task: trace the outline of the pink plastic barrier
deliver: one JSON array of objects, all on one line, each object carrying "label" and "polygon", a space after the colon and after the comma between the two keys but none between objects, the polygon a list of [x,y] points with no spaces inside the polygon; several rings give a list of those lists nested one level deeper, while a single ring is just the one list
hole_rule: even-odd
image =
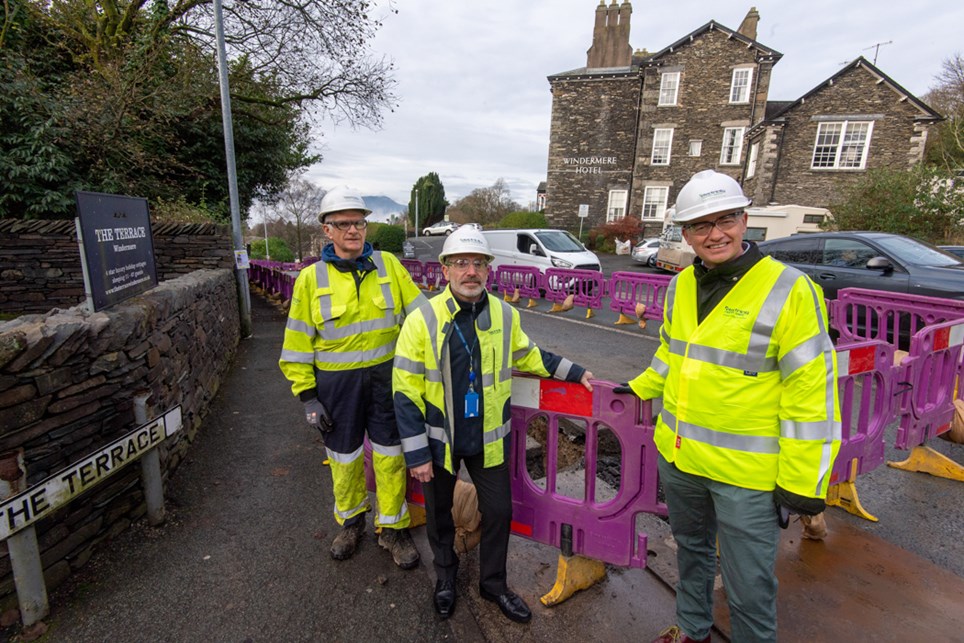
[{"label": "pink plastic barrier", "polygon": [[844,344],[864,339],[873,339],[888,342],[897,346],[899,336],[910,337],[926,326],[964,317],[964,301],[863,289],[847,288],[839,291],[837,299],[829,302],[830,325],[840,333],[838,343]]},{"label": "pink plastic barrier", "polygon": [[[893,392],[896,370],[893,366],[893,347],[883,342],[867,341],[837,348],[838,370],[838,387],[842,425],[840,450],[831,475],[831,485],[852,480],[851,473],[862,474],[872,470],[884,463],[884,429],[894,418],[894,399]],[[852,470],[854,460],[857,466]]]},{"label": "pink plastic barrier", "polygon": [[436,261],[428,261],[423,264],[424,286],[427,288],[441,289],[448,283],[443,274],[442,269],[442,264]]},{"label": "pink plastic barrier", "polygon": [[598,309],[602,308],[602,299],[605,293],[607,282],[602,272],[576,269],[548,268],[545,272],[543,284],[545,291],[545,300],[556,303],[565,301],[569,295],[573,295],[573,306],[584,307]]},{"label": "pink plastic barrier", "polygon": [[248,272],[248,280],[257,284],[268,292],[279,295],[286,300],[291,298],[296,277],[289,271],[282,270],[281,266],[288,265],[277,262],[269,262],[257,260],[251,262],[251,266]]},{"label": "pink plastic barrier", "polygon": [[499,267],[495,272],[494,282],[499,292],[505,294],[513,294],[517,288],[520,296],[532,299],[539,299],[541,295],[540,290],[543,286],[543,277],[541,271],[535,266],[504,265]]},{"label": "pink plastic barrier", "polygon": [[899,380],[900,394],[899,411],[900,423],[895,442],[896,448],[908,450],[923,444],[926,440],[946,432],[955,412],[954,399],[964,399],[964,390],[961,384],[964,379],[964,320],[959,319],[928,326],[912,338],[909,354],[901,363]]},{"label": "pink plastic barrier", "polygon": [[400,262],[406,269],[409,272],[416,284],[423,284],[424,267],[421,261],[414,259],[401,259]]},{"label": "pink plastic barrier", "polygon": [[613,311],[634,317],[637,304],[642,304],[647,307],[643,318],[662,321],[664,302],[667,288],[672,276],[670,275],[629,272],[615,272],[610,276],[609,285],[610,307]]},{"label": "pink plastic barrier", "polygon": [[[651,403],[631,396],[613,394],[614,383],[594,381],[594,393],[589,393],[579,384],[536,378],[516,373],[513,378],[511,478],[512,482],[514,532],[545,544],[562,547],[563,532],[571,528],[571,552],[621,566],[646,567],[647,535],[636,531],[636,515],[640,513],[666,514],[666,506],[657,500],[657,453],[654,445]],[[585,465],[582,498],[561,494],[558,489],[558,446],[560,439],[559,421],[565,417],[585,425]],[[598,458],[600,434],[605,429],[618,439],[620,450],[619,481],[615,497],[608,500],[597,500]],[[540,417],[546,420],[546,478],[544,490],[533,481],[526,467],[526,431],[531,421]]]}]

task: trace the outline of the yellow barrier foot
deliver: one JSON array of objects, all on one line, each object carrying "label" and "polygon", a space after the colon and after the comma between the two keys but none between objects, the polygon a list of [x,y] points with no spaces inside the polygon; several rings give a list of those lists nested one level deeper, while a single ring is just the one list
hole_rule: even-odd
[{"label": "yellow barrier foot", "polygon": [[872,515],[864,509],[859,500],[856,488],[854,483],[848,481],[833,485],[829,488],[826,500],[826,504],[830,506],[837,506],[852,514],[870,521],[877,522],[878,518]]},{"label": "yellow barrier foot", "polygon": [[573,302],[574,296],[570,295],[560,304],[555,302],[549,312],[551,313],[568,311],[573,308]]},{"label": "yellow barrier foot", "polygon": [[588,319],[592,318],[594,315],[594,313],[592,309],[587,309],[585,318]]},{"label": "yellow barrier foot", "polygon": [[530,298],[528,301],[527,308],[532,308],[537,306],[538,305],[536,301]]},{"label": "yellow barrier foot", "polygon": [[557,569],[557,576],[555,584],[550,592],[539,599],[547,607],[558,605],[580,590],[588,588],[606,578],[606,570],[603,562],[578,555],[566,556],[560,554]]},{"label": "yellow barrier foot", "polygon": [[322,463],[324,467],[325,466],[329,466],[330,462],[331,461],[327,458],[325,458]]},{"label": "yellow barrier foot", "polygon": [[935,476],[964,482],[964,466],[963,466],[928,447],[922,446],[917,446],[911,452],[907,459],[901,462],[888,462],[889,466],[903,470],[927,473]]},{"label": "yellow barrier foot", "polygon": [[632,319],[626,315],[620,312],[619,317],[615,323],[615,325],[619,325],[635,323],[636,320]]}]

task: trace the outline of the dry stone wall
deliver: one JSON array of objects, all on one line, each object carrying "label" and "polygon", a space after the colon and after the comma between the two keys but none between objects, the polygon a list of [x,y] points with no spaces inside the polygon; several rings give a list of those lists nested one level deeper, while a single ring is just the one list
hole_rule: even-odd
[{"label": "dry stone wall", "polygon": [[[181,462],[200,425],[201,420],[231,364],[239,342],[240,328],[236,280],[231,269],[203,269],[163,282],[150,291],[104,311],[92,314],[78,306],[67,310],[55,309],[41,315],[28,315],[0,324],[0,454],[22,450],[29,487],[128,433],[136,426],[132,398],[139,391],[149,391],[149,418],[182,405],[183,429],[160,446],[161,469],[165,479]],[[132,464],[36,524],[47,588],[55,587],[86,562],[98,544],[124,530],[147,510],[139,481],[140,467]],[[0,545],[0,609],[15,605],[14,581],[5,542]]]}]

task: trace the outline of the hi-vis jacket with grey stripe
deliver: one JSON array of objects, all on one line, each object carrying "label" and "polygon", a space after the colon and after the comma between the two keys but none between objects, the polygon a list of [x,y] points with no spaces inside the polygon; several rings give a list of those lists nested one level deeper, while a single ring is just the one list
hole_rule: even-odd
[{"label": "hi-vis jacket with grey stripe", "polygon": [[822,290],[801,272],[766,257],[755,264],[700,324],[697,315],[697,283],[691,266],[672,279],[666,297],[660,346],[649,368],[629,384],[643,400],[663,396],[663,408],[656,424],[655,443],[660,453],[682,471],[745,488],[767,491],[777,486],[806,497],[826,497],[832,465],[840,446],[841,428],[836,377],[836,356],[827,332],[827,316]]},{"label": "hi-vis jacket with grey stripe", "polygon": [[314,370],[342,371],[372,366],[391,360],[394,356],[396,341],[405,315],[413,311],[425,300],[407,271],[393,255],[375,251],[371,256],[377,270],[365,274],[358,284],[351,272],[342,272],[322,260],[303,269],[295,282],[279,365],[286,378],[292,382],[292,390],[295,395],[315,387]]},{"label": "hi-vis jacket with grey stripe", "polygon": [[[393,382],[396,416],[407,466],[411,468],[432,461],[453,473],[452,455],[454,414],[463,410],[462,401],[452,399],[452,377],[448,338],[454,331],[454,317],[460,308],[449,287],[421,307],[406,320],[399,338],[394,363]],[[518,311],[486,292],[488,303],[475,322],[481,357],[483,441],[484,467],[499,466],[504,460],[503,440],[510,432],[511,377],[513,368],[544,377],[578,381],[585,370],[566,359],[540,350],[522,330]]]}]

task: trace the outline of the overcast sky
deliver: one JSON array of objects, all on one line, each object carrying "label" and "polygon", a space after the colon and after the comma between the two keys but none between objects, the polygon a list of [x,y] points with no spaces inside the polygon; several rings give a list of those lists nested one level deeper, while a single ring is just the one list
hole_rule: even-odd
[{"label": "overcast sky", "polygon": [[[551,109],[548,75],[585,66],[598,0],[395,0],[398,13],[387,14],[386,1],[381,0],[374,14],[385,15],[384,24],[372,44],[374,54],[395,60],[399,106],[385,117],[382,129],[375,131],[322,124],[317,144],[324,161],[309,168],[305,178],[325,189],[347,183],[367,195],[385,195],[405,205],[415,180],[431,171],[438,172],[450,202],[503,178],[519,204],[534,202],[537,185],[546,175]],[[873,62],[878,42],[877,67],[919,98],[933,86],[944,60],[963,50],[960,30],[964,20],[964,2],[926,0],[898,3],[866,0],[789,2],[785,0],[633,2],[630,43],[633,48],[659,51],[712,19],[736,31],[752,5],[760,12],[757,41],[784,54],[773,73],[769,100],[795,100],[860,55]]]}]

